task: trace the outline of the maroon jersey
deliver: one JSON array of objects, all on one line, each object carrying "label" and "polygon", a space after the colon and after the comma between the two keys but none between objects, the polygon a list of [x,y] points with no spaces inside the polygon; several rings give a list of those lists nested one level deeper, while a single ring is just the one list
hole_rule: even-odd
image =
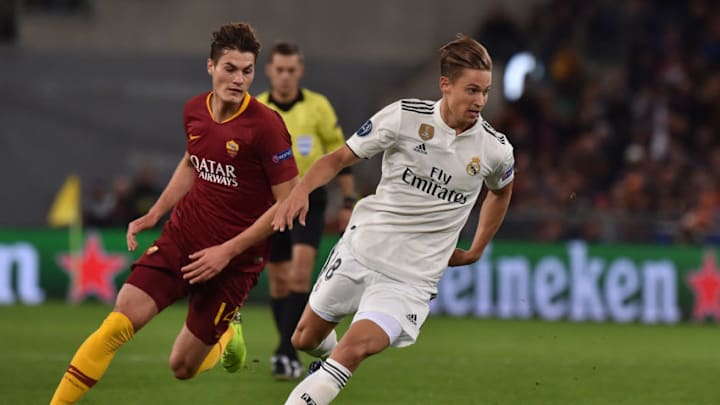
[{"label": "maroon jersey", "polygon": [[[298,171],[291,149],[291,138],[280,116],[247,93],[237,113],[221,123],[214,121],[210,107],[211,93],[204,93],[189,100],[185,106],[183,116],[187,140],[187,151],[197,175],[190,190],[178,203],[172,213],[168,227],[177,243],[189,253],[227,241],[253,224],[274,202],[271,186],[286,182],[297,176]],[[231,264],[257,263],[261,256],[264,260],[267,255],[267,242],[263,241],[234,259]]]}]

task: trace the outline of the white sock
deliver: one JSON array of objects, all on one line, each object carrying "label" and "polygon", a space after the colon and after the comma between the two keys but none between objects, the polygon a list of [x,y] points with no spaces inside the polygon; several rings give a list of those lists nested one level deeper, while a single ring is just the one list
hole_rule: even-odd
[{"label": "white sock", "polygon": [[340,391],[347,383],[352,374],[348,369],[332,359],[327,359],[318,370],[299,383],[290,394],[285,405],[327,405],[338,395]]},{"label": "white sock", "polygon": [[326,359],[331,353],[334,348],[338,343],[337,338],[337,332],[333,329],[328,335],[316,348],[306,351],[309,355],[323,359]]}]

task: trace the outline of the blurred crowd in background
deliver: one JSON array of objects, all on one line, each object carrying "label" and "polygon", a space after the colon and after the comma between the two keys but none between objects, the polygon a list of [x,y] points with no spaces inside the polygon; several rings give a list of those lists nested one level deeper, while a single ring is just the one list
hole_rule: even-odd
[{"label": "blurred crowd in background", "polygon": [[492,125],[507,133],[516,150],[516,179],[512,204],[505,235],[530,235],[536,239],[553,241],[579,237],[591,241],[619,241],[720,243],[720,4],[712,1],[588,1],[555,0],[538,7],[531,22],[523,26],[499,13],[484,20],[476,37],[487,45],[496,61],[506,59],[513,52],[527,48],[544,63],[545,75],[529,74],[526,93],[517,101],[506,105]]},{"label": "blurred crowd in background", "polygon": [[[720,243],[720,30],[720,4],[709,0],[673,1],[588,1],[554,0],[539,5],[524,24],[499,11],[481,18],[475,37],[487,46],[497,64],[504,64],[513,53],[530,50],[543,66],[527,76],[525,94],[517,101],[505,103],[491,121],[494,127],[508,135],[516,150],[516,180],[510,213],[498,237],[550,241],[581,238],[591,242]],[[149,167],[132,179],[117,178],[112,186],[100,180],[86,187],[85,222],[87,226],[122,226],[147,210],[163,188]],[[473,235],[475,222],[468,223],[465,236]],[[491,97],[502,97],[500,90]]]},{"label": "blurred crowd in background", "polygon": [[161,194],[164,185],[159,182],[155,170],[150,166],[143,166],[133,177],[119,176],[110,183],[101,177],[87,184],[83,204],[83,210],[82,217],[84,226],[96,228],[103,227],[127,227],[129,222],[147,213],[151,207]]}]

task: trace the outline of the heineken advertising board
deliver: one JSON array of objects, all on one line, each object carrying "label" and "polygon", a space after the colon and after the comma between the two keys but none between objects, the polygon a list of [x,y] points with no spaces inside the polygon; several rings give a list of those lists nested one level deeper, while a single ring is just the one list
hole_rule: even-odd
[{"label": "heineken advertising board", "polygon": [[[488,248],[480,261],[472,265],[449,268],[438,286],[438,297],[431,302],[432,313],[462,316],[605,322],[675,323],[684,320],[704,320],[720,322],[720,270],[714,249],[684,246],[629,245],[591,245],[582,241],[548,244],[498,241]],[[22,304],[37,305],[49,299],[64,299],[71,303],[97,299],[110,305],[129,272],[129,265],[145,251],[127,252],[124,230],[87,231],[77,242],[71,242],[67,231],[57,230],[0,230],[0,305]],[[263,303],[268,301],[267,279],[264,273],[247,302]],[[337,237],[327,235],[322,242],[316,267],[316,275]],[[139,235],[140,246],[149,246],[158,235],[156,230]]]}]

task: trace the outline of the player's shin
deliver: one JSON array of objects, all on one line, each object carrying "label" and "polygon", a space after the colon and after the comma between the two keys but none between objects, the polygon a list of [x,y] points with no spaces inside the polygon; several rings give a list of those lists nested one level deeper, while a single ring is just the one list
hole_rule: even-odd
[{"label": "player's shin", "polygon": [[220,338],[218,342],[213,346],[208,354],[198,368],[193,377],[197,376],[199,374],[212,368],[217,364],[220,359],[222,354],[228,343],[232,338],[234,334],[234,331],[232,327],[228,327],[227,329]]},{"label": "player's shin", "polygon": [[129,319],[123,314],[119,312],[111,312],[106,318],[98,330],[90,335],[78,349],[55,392],[50,405],[75,404],[104,374],[118,349],[134,336],[134,329]]}]

